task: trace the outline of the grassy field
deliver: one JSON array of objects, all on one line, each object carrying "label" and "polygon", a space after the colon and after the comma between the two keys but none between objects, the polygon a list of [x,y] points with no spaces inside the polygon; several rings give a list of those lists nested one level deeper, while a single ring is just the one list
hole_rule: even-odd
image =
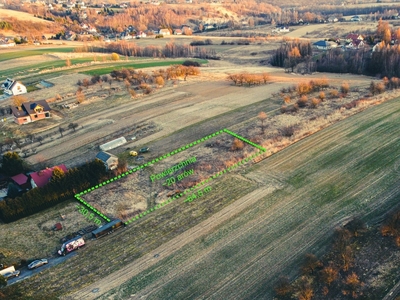
[{"label": "grassy field", "polygon": [[143,297],[147,299],[185,299],[198,297],[216,299],[231,298],[232,294],[239,299],[272,299],[272,285],[280,274],[289,274],[293,267],[306,252],[317,253],[329,240],[333,227],[339,225],[346,218],[355,214],[362,215],[367,222],[371,222],[399,200],[400,190],[398,183],[400,172],[394,167],[400,158],[400,99],[396,99],[349,118],[295,144],[250,168],[244,169],[247,177],[266,185],[278,185],[282,187],[266,197],[261,197],[258,202],[215,229],[212,233],[202,237],[134,277],[119,288],[105,295],[103,299],[124,299],[134,294],[138,298]]},{"label": "grassy field", "polygon": [[[140,68],[159,67],[163,67],[173,65],[182,64],[185,60],[168,60],[164,61],[145,62],[141,63],[135,62],[131,62],[121,65],[121,64],[98,68],[94,68],[90,70],[86,71],[82,71],[82,73],[89,75],[100,75],[109,74],[111,71],[115,70],[119,70],[125,68]],[[207,63],[207,60],[203,60],[195,59],[195,61],[197,61],[202,64]]]},{"label": "grassy field", "polygon": [[37,55],[54,52],[65,52],[63,53],[73,52],[75,48],[73,47],[60,47],[58,48],[51,48],[32,50],[25,50],[20,51],[12,52],[1,53],[0,58],[0,62],[12,59]]}]

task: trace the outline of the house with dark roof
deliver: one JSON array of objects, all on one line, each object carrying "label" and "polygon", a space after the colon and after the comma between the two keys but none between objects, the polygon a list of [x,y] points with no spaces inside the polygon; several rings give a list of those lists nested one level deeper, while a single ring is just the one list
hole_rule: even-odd
[{"label": "house with dark roof", "polygon": [[327,41],[323,40],[320,40],[320,41],[313,43],[313,47],[320,50],[327,50],[338,47],[336,46],[338,45],[334,42]]},{"label": "house with dark roof", "polygon": [[14,117],[14,121],[18,124],[24,124],[51,117],[50,110],[49,106],[45,100],[41,100],[39,101],[35,101],[27,102],[23,103],[20,107],[12,107],[12,113]]},{"label": "house with dark roof", "polygon": [[1,88],[3,89],[4,93],[11,96],[13,95],[17,95],[27,93],[27,89],[26,88],[21,82],[8,78],[2,83]]},{"label": "house with dark roof", "polygon": [[29,177],[22,173],[11,177],[11,179],[20,189],[21,190],[27,190],[31,189],[31,183],[29,179]]},{"label": "house with dark roof", "polygon": [[117,168],[118,164],[118,157],[110,153],[104,151],[100,151],[96,156],[96,160],[97,159],[101,160],[104,164],[107,170],[112,170]]},{"label": "house with dark roof", "polygon": [[53,173],[53,172],[56,167],[61,169],[64,173],[68,172],[68,170],[64,164],[60,164],[62,165],[55,166],[51,168],[46,168],[46,169],[35,172],[29,174],[31,178],[31,184],[32,188],[38,187],[42,187],[49,183],[52,177]]}]

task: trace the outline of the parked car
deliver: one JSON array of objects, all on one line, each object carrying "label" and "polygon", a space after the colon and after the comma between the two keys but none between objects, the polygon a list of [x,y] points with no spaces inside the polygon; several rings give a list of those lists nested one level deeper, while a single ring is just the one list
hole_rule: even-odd
[{"label": "parked car", "polygon": [[144,147],[140,149],[139,152],[140,153],[145,153],[150,151],[149,147]]},{"label": "parked car", "polygon": [[130,151],[130,156],[136,156],[139,154],[135,151]]},{"label": "parked car", "polygon": [[139,161],[144,160],[144,156],[137,156],[136,159],[136,161]]},{"label": "parked car", "polygon": [[48,263],[48,260],[46,259],[38,259],[40,260],[36,260],[32,262],[28,265],[28,269],[34,269],[39,267]]},{"label": "parked car", "polygon": [[3,274],[3,277],[7,279],[10,279],[14,277],[18,277],[20,275],[20,271],[19,270],[15,270],[17,271],[10,272]]}]

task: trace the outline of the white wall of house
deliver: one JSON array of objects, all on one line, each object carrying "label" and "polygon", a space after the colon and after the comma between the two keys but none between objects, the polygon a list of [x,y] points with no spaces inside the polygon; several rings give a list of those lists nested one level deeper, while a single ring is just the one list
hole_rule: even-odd
[{"label": "white wall of house", "polygon": [[19,82],[16,82],[12,87],[12,94],[15,95],[23,94],[27,93],[27,90],[25,86]]}]

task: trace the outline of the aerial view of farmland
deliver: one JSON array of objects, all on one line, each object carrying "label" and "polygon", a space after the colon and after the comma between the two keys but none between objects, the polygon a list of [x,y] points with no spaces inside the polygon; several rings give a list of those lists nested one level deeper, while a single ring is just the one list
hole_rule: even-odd
[{"label": "aerial view of farmland", "polygon": [[62,299],[237,299],[312,300],[331,299],[400,300],[400,5],[394,1],[258,1],[252,0],[216,1],[194,1],[52,0],[40,1],[4,0],[0,5],[0,299],[17,300]]}]

